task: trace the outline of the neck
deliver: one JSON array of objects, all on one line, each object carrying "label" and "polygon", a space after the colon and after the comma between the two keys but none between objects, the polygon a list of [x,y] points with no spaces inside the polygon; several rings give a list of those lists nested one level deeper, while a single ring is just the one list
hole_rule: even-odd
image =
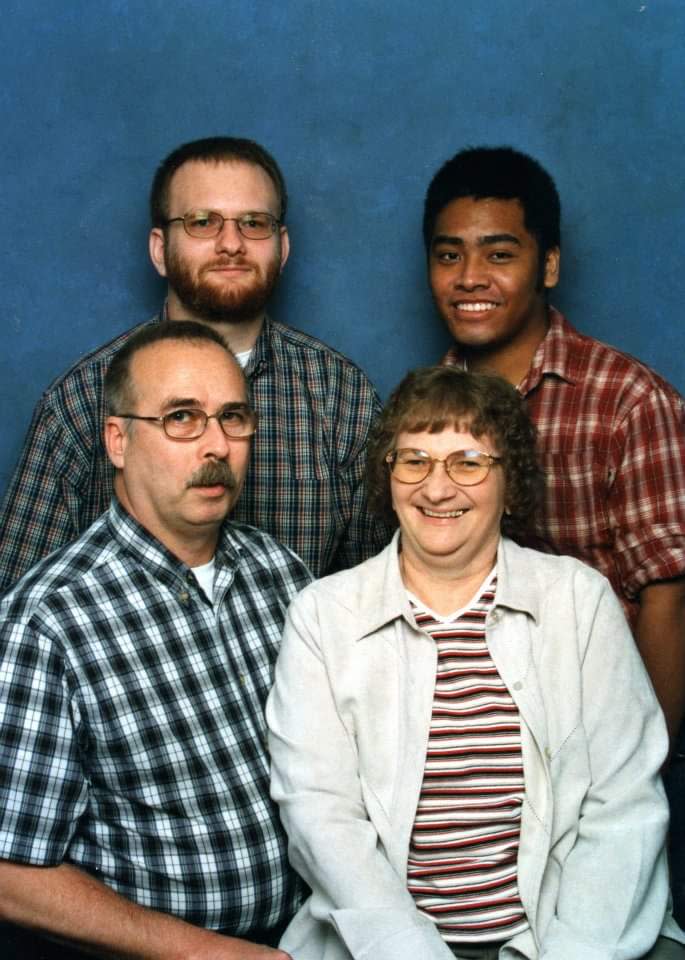
[{"label": "neck", "polygon": [[144,515],[136,511],[129,497],[120,472],[118,470],[114,480],[114,491],[121,505],[130,516],[164,547],[178,559],[190,567],[200,566],[210,561],[215,554],[218,541],[221,524],[201,525],[196,526],[186,525],[181,529],[162,528],[155,517]]},{"label": "neck", "polygon": [[482,348],[471,348],[459,345],[459,351],[466,363],[467,369],[476,372],[494,372],[505,379],[514,386],[518,386],[527,375],[538,347],[545,337],[549,327],[546,305],[541,315],[528,325],[524,333],[513,341]]},{"label": "neck", "polygon": [[209,319],[186,307],[178,298],[173,290],[169,289],[167,299],[167,316],[169,320],[194,320],[210,327],[220,334],[234,353],[240,353],[253,348],[260,333],[263,325],[265,315],[263,311],[254,317],[232,321],[228,316],[225,321]]},{"label": "neck", "polygon": [[432,567],[428,568],[414,557],[404,552],[400,553],[400,569],[404,586],[430,608],[444,617],[465,606],[471,599],[480,585],[496,563],[496,552],[469,569],[456,573],[450,568]]}]

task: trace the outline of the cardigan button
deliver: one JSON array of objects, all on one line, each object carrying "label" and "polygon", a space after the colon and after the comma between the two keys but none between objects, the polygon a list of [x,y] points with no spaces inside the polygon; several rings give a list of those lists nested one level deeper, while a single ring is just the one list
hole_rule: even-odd
[{"label": "cardigan button", "polygon": [[516,681],[513,685],[513,689],[517,691],[519,691],[523,689],[523,683],[520,681]]}]

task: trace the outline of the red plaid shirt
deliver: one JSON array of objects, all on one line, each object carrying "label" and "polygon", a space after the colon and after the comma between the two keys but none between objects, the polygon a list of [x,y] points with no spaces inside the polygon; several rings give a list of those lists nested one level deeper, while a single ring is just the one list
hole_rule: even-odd
[{"label": "red plaid shirt", "polygon": [[[526,397],[530,414],[538,429],[538,450],[546,478],[545,500],[534,526],[535,537],[527,545],[540,546],[540,541],[553,552],[574,555],[602,572],[611,582],[633,627],[637,616],[639,590],[652,582],[685,575],[685,415],[683,400],[677,391],[648,367],[637,360],[575,330],[558,311],[550,307],[550,327],[519,390]],[[449,365],[463,364],[456,346],[442,360]]]}]

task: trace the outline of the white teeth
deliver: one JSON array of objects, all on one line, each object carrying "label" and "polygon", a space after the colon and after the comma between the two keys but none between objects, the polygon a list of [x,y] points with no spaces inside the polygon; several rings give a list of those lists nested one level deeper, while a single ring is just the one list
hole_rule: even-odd
[{"label": "white teeth", "polygon": [[422,510],[426,516],[438,518],[456,518],[461,516],[467,511],[464,509],[449,511],[433,511],[424,507]]},{"label": "white teeth", "polygon": [[478,312],[488,310],[497,305],[492,302],[460,302],[456,305],[458,309],[470,312]]}]

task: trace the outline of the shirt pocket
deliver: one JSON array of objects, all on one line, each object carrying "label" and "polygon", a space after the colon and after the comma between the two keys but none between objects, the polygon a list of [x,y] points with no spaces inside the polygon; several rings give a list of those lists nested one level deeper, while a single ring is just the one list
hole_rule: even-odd
[{"label": "shirt pocket", "polygon": [[561,552],[577,552],[578,548],[609,547],[613,539],[609,505],[611,478],[607,446],[591,444],[579,449],[540,452],[539,459],[545,475],[545,491],[542,511],[536,526],[536,532]]}]

